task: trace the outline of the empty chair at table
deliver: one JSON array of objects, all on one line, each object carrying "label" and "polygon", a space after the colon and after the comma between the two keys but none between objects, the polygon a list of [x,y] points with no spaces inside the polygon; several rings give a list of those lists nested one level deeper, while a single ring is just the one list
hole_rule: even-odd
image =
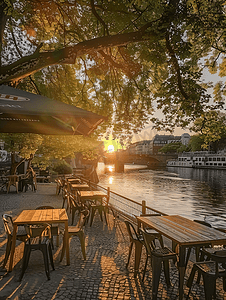
[{"label": "empty chair at table", "polygon": [[[129,234],[130,242],[129,250],[128,259],[126,266],[126,268],[128,267],[131,256],[133,245],[135,245],[135,263],[134,272],[134,276],[135,278],[138,272],[140,259],[143,245],[145,245],[144,241],[143,236],[141,233],[141,229],[138,225],[138,229],[136,230],[133,224],[127,220],[125,222],[128,234]],[[160,243],[163,243],[161,234],[156,231],[152,229],[152,233],[155,237],[156,238],[160,240]],[[145,268],[146,270],[146,265]],[[144,279],[144,274],[143,277]]]},{"label": "empty chair at table", "polygon": [[[2,267],[5,268],[6,265],[11,251],[12,240],[13,232],[13,223],[12,216],[7,214],[3,214],[2,216],[3,222],[4,227],[7,238],[7,240],[5,256]],[[17,232],[16,239],[25,243],[27,241],[28,237],[27,233],[24,227],[25,226],[19,226]]]},{"label": "empty chair at table", "polygon": [[90,226],[92,226],[93,220],[96,212],[97,210],[100,216],[102,222],[103,220],[103,214],[107,225],[108,223],[107,218],[107,214],[109,207],[109,195],[105,195],[107,196],[94,196],[96,197],[91,199],[89,206],[90,212]]},{"label": "empty chair at table", "polygon": [[64,180],[63,182],[62,177],[61,179],[60,177],[55,180],[55,181],[57,185],[56,188],[56,193],[58,196],[63,189],[64,185]]},{"label": "empty chair at table", "polygon": [[[58,248],[59,245],[59,238],[60,232],[59,225],[55,225],[51,224],[51,238],[52,246],[54,249],[53,242],[53,236],[56,236],[56,244]],[[54,207],[50,206],[40,206],[36,208],[37,210],[44,209],[54,209]]]},{"label": "empty chair at table", "polygon": [[[82,252],[84,260],[86,260],[85,243],[85,236],[84,232],[83,227],[89,215],[89,211],[88,210],[84,210],[80,212],[79,220],[76,226],[69,226],[68,229],[68,236],[69,240],[72,236],[78,236],[80,241],[81,247]],[[60,261],[62,261],[65,253],[66,237],[64,231],[64,238],[63,247],[62,249]]]},{"label": "empty chair at table", "polygon": [[126,225],[127,231],[129,235],[130,242],[128,258],[126,266],[126,268],[128,267],[130,260],[133,247],[134,244],[135,246],[135,263],[134,272],[134,276],[135,278],[138,272],[140,258],[142,250],[142,248],[144,244],[143,236],[138,233],[132,223],[126,220],[127,221],[124,221]]},{"label": "empty chair at table", "polygon": [[[188,298],[192,288],[192,285],[196,272],[203,277],[204,290],[205,294],[205,300],[212,300],[213,297],[216,298],[216,280],[221,277],[223,280],[223,288],[226,292],[226,271],[225,267],[226,261],[226,250],[224,249],[218,250],[214,248],[203,248],[201,251],[208,257],[208,261],[202,261],[194,263],[193,267],[187,282],[187,286],[189,287],[189,291],[187,297]],[[197,284],[200,280],[200,276],[197,277]]]},{"label": "empty chair at table", "polygon": [[72,220],[71,224],[72,226],[74,222],[75,214],[76,212],[80,213],[84,210],[89,208],[88,207],[86,204],[79,201],[78,200],[77,193],[75,194],[71,194],[73,193],[68,192],[68,196],[70,209],[70,213],[72,214]]},{"label": "empty chair at table", "polygon": [[146,262],[144,270],[144,275],[145,275],[148,259],[151,259],[152,275],[152,298],[153,300],[157,299],[158,289],[161,274],[162,266],[163,264],[164,273],[167,286],[171,286],[170,277],[170,272],[169,261],[175,262],[177,259],[177,254],[167,247],[162,247],[160,243],[159,242],[159,246],[156,246],[155,239],[156,241],[156,236],[146,232],[143,230],[141,230],[143,236],[144,242],[146,248],[147,256]]},{"label": "empty chair at table", "polygon": [[[54,266],[53,259],[51,241],[51,226],[48,224],[41,224],[43,225],[38,224],[36,229],[34,224],[30,225],[25,226],[29,239],[26,241],[24,249],[22,264],[22,268],[20,276],[19,281],[21,281],[26,270],[27,269],[31,253],[32,252],[37,251],[37,250],[42,252],[43,256],[44,263],[46,275],[48,280],[50,280],[49,259],[51,264],[53,270],[54,270]],[[37,234],[37,229],[38,227],[39,233],[37,237]]]}]

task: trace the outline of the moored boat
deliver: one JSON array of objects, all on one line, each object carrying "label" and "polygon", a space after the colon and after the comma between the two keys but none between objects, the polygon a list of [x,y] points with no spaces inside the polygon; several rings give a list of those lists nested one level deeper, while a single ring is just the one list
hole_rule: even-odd
[{"label": "moored boat", "polygon": [[180,167],[199,168],[220,169],[226,169],[226,155],[225,151],[220,151],[216,153],[215,152],[205,151],[197,151],[193,152],[184,152],[178,155],[178,159],[174,160],[169,160],[167,163],[167,167]]}]

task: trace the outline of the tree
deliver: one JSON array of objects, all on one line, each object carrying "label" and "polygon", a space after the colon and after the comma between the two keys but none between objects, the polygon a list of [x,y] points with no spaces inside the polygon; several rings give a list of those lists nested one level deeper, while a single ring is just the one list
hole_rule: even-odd
[{"label": "tree", "polygon": [[[68,157],[74,158],[77,152],[82,152],[86,156],[87,160],[96,158],[100,151],[100,147],[102,146],[102,142],[95,140],[97,139],[80,136],[47,136],[35,134],[23,134],[0,134],[0,139],[5,142],[5,149],[9,152],[11,152],[11,168],[10,173],[15,175],[17,167],[26,159],[32,161],[32,162],[43,167],[50,166],[53,161],[57,159],[61,160]],[[18,154],[20,158],[18,162],[16,159],[16,154]]]},{"label": "tree", "polygon": [[[226,136],[226,116],[218,111],[210,111],[210,112],[203,114],[201,117],[196,119],[192,128],[193,131],[199,134],[199,138],[197,137],[199,141],[200,144],[201,142],[201,148],[204,149],[210,149],[211,145],[220,140],[224,137]],[[194,142],[193,140],[192,143]]]},{"label": "tree", "polygon": [[[73,103],[78,103],[80,107],[91,106],[95,112],[105,112],[108,117],[114,133],[125,137],[139,131],[150,118],[150,114],[157,129],[163,128],[171,130],[175,125],[185,127],[208,109],[223,108],[225,92],[224,83],[219,83],[215,88],[215,103],[213,104],[207,88],[212,87],[211,83],[202,81],[203,70],[208,68],[209,72],[214,73],[220,70],[219,76],[225,76],[226,27],[225,8],[225,0],[211,0],[151,0],[147,1],[127,0],[19,0],[0,0],[0,7],[0,84],[27,85],[28,80],[37,90],[44,85],[59,85],[61,76],[65,71],[67,75],[71,64],[70,76],[75,84],[68,83],[70,90],[65,86],[60,91]],[[156,108],[163,112],[164,117],[161,121],[153,114]]]},{"label": "tree", "polygon": [[174,142],[176,143],[171,143],[167,144],[160,149],[159,152],[166,153],[175,153],[180,152],[179,149],[181,149],[182,145],[183,146],[181,142]]}]

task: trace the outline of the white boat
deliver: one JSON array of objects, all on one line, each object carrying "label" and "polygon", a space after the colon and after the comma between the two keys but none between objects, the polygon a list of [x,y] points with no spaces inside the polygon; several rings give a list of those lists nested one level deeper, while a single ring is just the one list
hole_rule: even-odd
[{"label": "white boat", "polygon": [[178,155],[178,159],[174,160],[170,160],[167,162],[167,166],[170,167],[180,167],[199,168],[222,169],[226,169],[226,152],[224,151],[220,151],[216,153],[215,152],[205,151],[197,151],[195,152],[185,152]]}]

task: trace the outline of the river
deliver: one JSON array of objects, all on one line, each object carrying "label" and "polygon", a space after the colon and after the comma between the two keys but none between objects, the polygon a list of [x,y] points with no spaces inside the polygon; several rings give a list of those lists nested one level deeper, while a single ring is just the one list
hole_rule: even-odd
[{"label": "river", "polygon": [[186,168],[170,167],[160,170],[152,170],[148,169],[144,166],[134,165],[125,165],[125,169],[123,173],[115,173],[113,166],[106,166],[99,162],[97,171],[100,180],[99,185],[106,187],[110,187],[111,190],[115,192],[138,202],[146,201],[146,205],[150,207],[158,210],[167,214],[177,214],[192,219],[204,220],[216,227],[221,227],[226,228],[226,170],[213,170]]}]

